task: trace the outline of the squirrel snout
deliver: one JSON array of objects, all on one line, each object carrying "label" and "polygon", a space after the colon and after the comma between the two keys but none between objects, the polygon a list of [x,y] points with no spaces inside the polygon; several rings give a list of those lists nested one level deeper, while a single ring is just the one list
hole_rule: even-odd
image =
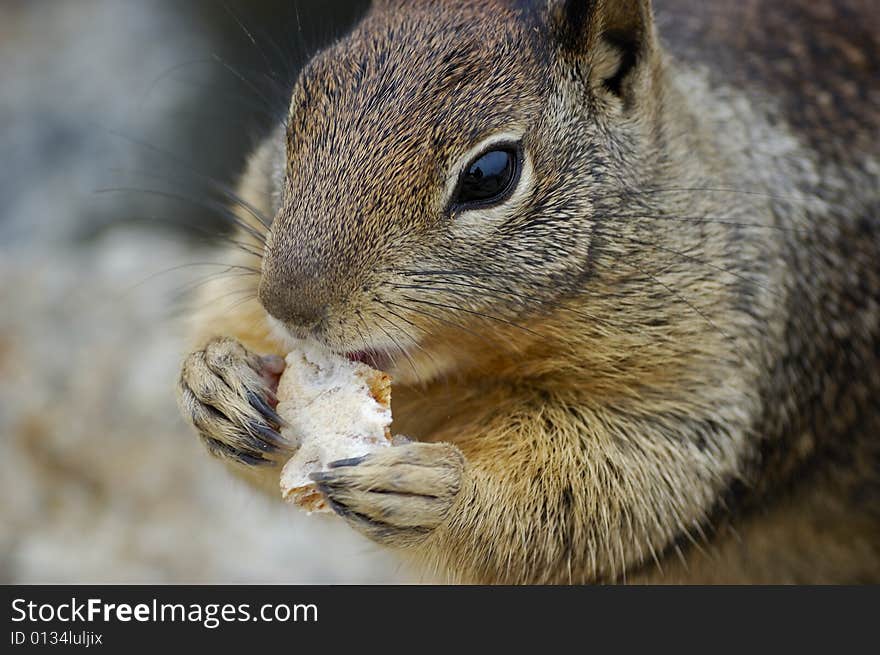
[{"label": "squirrel snout", "polygon": [[264,274],[261,279],[258,290],[259,301],[270,315],[292,328],[307,330],[313,329],[325,318],[327,311],[327,301],[323,294],[306,280],[303,276],[287,276],[279,281]]},{"label": "squirrel snout", "polygon": [[329,319],[344,311],[358,286],[360,267],[357,248],[351,253],[349,244],[355,242],[355,235],[347,233],[341,236],[327,229],[329,221],[310,220],[308,216],[323,215],[319,212],[303,213],[284,211],[277,217],[268,236],[262,259],[260,280],[257,292],[258,299],[267,313],[301,336],[323,330]]}]

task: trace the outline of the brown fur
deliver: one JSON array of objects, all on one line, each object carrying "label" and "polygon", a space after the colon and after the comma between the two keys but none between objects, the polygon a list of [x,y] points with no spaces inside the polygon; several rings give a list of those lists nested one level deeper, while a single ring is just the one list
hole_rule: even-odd
[{"label": "brown fur", "polygon": [[[243,474],[273,490],[288,446],[272,444],[272,415],[240,401],[249,391],[265,395],[260,361],[249,352],[284,354],[284,334],[314,338],[341,352],[387,349],[395,358],[395,432],[419,440],[332,470],[321,488],[353,527],[453,580],[499,582],[673,581],[678,582],[847,582],[880,580],[880,308],[877,102],[878,73],[877,12],[868,2],[836,1],[823,13],[804,2],[777,3],[655,2],[661,41],[648,1],[378,3],[351,35],[314,59],[293,92],[288,125],[260,148],[243,179],[242,197],[274,220],[247,239],[261,254],[232,253],[237,262],[262,273],[214,283],[195,318],[201,347],[183,364],[180,404],[213,449]],[[528,169],[510,202],[490,210],[459,212],[446,205],[451,169],[478,143],[500,132],[521,136]],[[850,68],[823,58],[828,49],[844,49]],[[223,300],[232,290],[246,295],[232,310]]]}]

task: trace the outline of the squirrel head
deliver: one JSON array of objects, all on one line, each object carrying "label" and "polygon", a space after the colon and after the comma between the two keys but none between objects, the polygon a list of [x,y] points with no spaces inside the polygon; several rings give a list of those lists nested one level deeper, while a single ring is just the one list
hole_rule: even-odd
[{"label": "squirrel head", "polygon": [[522,318],[551,312],[558,302],[582,291],[594,270],[591,258],[603,212],[621,203],[620,189],[652,171],[644,142],[655,127],[653,90],[660,67],[649,0],[567,0],[498,2],[377,2],[349,36],[316,56],[303,70],[293,92],[285,135],[284,170],[264,253],[259,298],[267,312],[293,336],[316,338],[339,352],[399,350],[442,336],[448,342],[462,342],[477,334],[516,332]]}]

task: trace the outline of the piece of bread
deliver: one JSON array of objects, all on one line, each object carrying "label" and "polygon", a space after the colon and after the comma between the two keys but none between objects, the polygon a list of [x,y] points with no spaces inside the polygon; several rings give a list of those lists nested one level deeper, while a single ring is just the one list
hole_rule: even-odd
[{"label": "piece of bread", "polygon": [[354,362],[307,344],[288,353],[286,360],[287,366],[279,381],[277,413],[289,424],[282,429],[283,436],[298,446],[297,452],[283,467],[280,482],[282,498],[311,512],[329,511],[326,501],[308,477],[310,473],[325,469],[330,462],[364,455],[375,449],[390,445],[391,399],[391,377],[360,362]]}]

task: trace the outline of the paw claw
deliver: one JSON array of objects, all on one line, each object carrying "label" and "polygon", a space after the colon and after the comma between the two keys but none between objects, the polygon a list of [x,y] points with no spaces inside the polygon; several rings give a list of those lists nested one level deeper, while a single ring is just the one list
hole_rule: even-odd
[{"label": "paw claw", "polygon": [[273,464],[273,462],[264,458],[241,451],[211,437],[202,436],[209,451],[216,456],[228,459],[249,466],[261,467]]},{"label": "paw claw", "polygon": [[219,338],[208,343],[204,349],[193,353],[184,360],[179,382],[179,402],[184,414],[194,425],[212,454],[240,465],[251,466],[279,466],[282,453],[289,454],[293,446],[280,435],[280,428],[286,424],[271,404],[275,399],[272,385],[277,382],[278,369],[283,370],[283,360],[258,357],[232,338]]},{"label": "paw claw", "polygon": [[344,505],[336,501],[329,495],[328,490],[324,486],[319,484],[317,487],[326,498],[329,505],[336,514],[344,518],[351,516],[355,514]]},{"label": "paw claw", "polygon": [[344,467],[349,467],[356,466],[362,463],[366,460],[368,456],[364,454],[364,456],[342,459],[331,462],[328,464],[328,468],[332,469]]},{"label": "paw claw", "polygon": [[411,444],[377,451],[365,456],[339,460],[330,464],[328,469],[310,475],[334,512],[340,515],[354,528],[375,541],[389,545],[407,546],[420,542],[444,521],[458,494],[464,462],[458,450],[447,444]]},{"label": "paw claw", "polygon": [[247,428],[254,433],[267,445],[274,451],[287,448],[289,445],[279,432],[260,424],[251,422]]},{"label": "paw claw", "polygon": [[258,394],[253,391],[247,391],[247,399],[250,405],[259,411],[268,421],[276,427],[282,427],[287,424],[282,417]]},{"label": "paw claw", "polygon": [[308,476],[311,481],[316,483],[318,487],[323,493],[324,491],[322,488],[326,483],[335,478],[336,477],[332,473],[322,472],[313,472]]}]

